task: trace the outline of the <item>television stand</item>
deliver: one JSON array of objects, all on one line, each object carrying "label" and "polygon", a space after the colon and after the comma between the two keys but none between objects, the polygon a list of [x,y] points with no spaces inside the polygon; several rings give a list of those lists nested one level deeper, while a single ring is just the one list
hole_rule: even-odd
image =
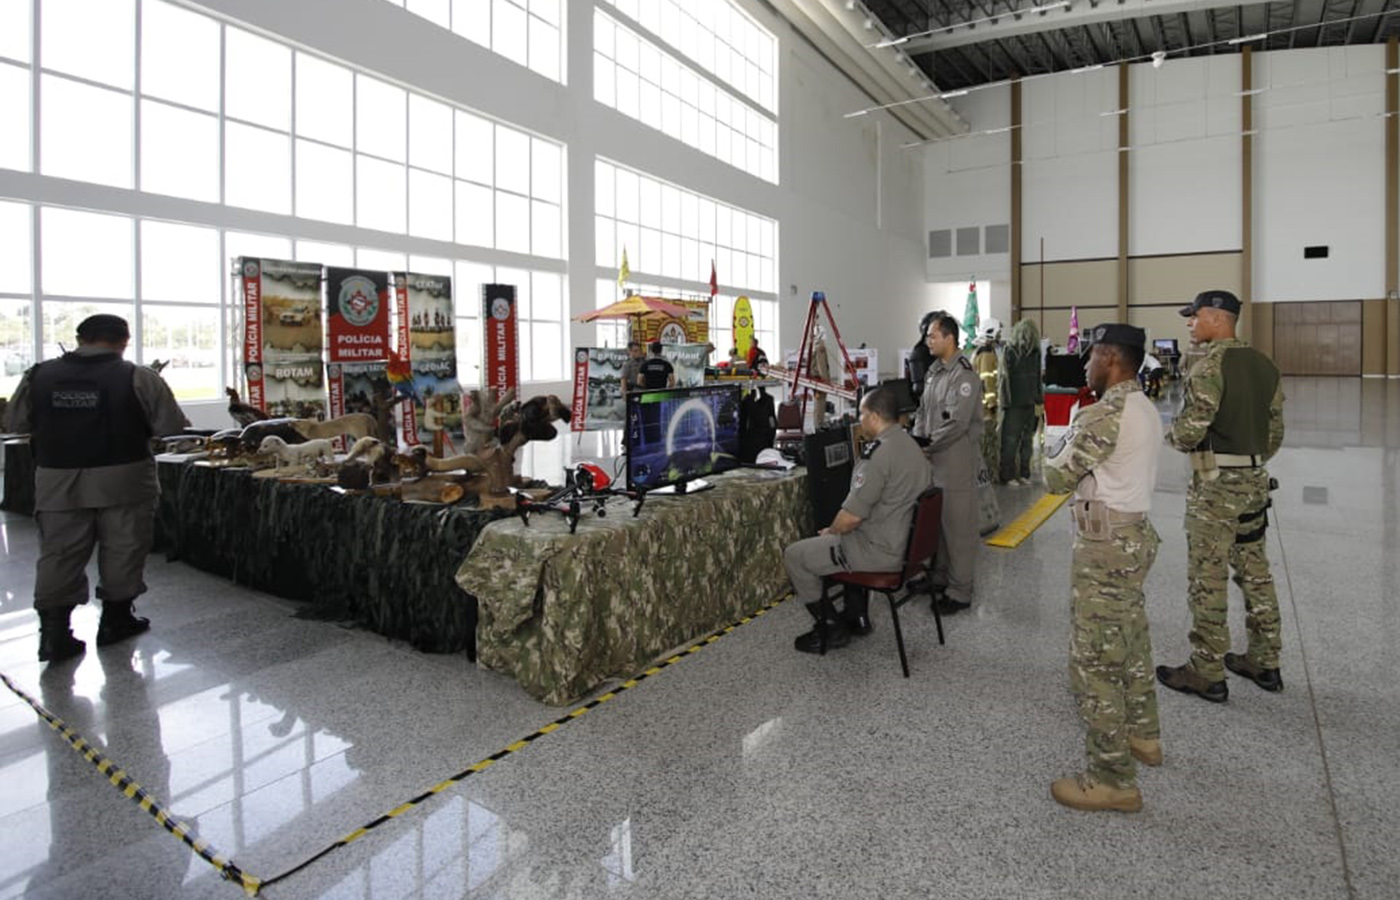
[{"label": "television stand", "polygon": [[696,478],[678,482],[648,491],[647,494],[676,495],[684,495],[694,493],[713,488],[713,484],[700,478]]}]

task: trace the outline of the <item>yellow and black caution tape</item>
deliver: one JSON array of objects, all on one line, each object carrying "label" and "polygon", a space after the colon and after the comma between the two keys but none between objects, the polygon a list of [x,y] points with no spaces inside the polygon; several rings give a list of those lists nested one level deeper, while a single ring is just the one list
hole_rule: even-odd
[{"label": "yellow and black caution tape", "polygon": [[647,679],[680,662],[742,626],[764,615],[791,597],[787,594],[772,601],[751,614],[717,630],[623,682],[611,690],[579,706],[537,730],[451,776],[346,835],[304,861],[277,875],[261,882],[262,887],[268,887],[291,876],[338,849],[360,839],[376,828],[406,813],[440,793],[472,776],[485,770],[506,757],[528,747],[536,740],[557,730]]},{"label": "yellow and black caution tape", "polygon": [[224,879],[239,884],[248,896],[256,896],[262,884],[260,879],[248,874],[204,840],[195,836],[191,828],[164,809],[156,798],[135,782],[127,772],[102,754],[60,718],[49,711],[19,688],[4,674],[0,672],[0,678],[9,689],[23,700],[77,752],[90,762],[121,792],[154,818],[159,824],[218,870]]},{"label": "yellow and black caution tape", "polygon": [[1070,494],[1051,494],[1047,493],[1003,529],[986,539],[985,543],[989,546],[1005,548],[1016,548],[1036,530],[1068,500]]}]

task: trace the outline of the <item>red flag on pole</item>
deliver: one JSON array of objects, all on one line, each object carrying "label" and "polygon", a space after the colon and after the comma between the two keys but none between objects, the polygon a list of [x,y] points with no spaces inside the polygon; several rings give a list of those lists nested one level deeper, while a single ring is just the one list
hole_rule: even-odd
[{"label": "red flag on pole", "polygon": [[712,258],[712,269],[709,281],[710,291],[710,295],[712,299],[717,295],[718,290],[717,274],[714,261]]}]

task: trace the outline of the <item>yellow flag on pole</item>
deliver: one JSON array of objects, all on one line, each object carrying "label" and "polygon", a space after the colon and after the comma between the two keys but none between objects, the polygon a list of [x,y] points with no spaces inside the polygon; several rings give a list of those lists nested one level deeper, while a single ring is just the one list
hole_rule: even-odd
[{"label": "yellow flag on pole", "polygon": [[630,268],[628,262],[626,249],[624,245],[621,262],[618,272],[617,283],[620,288],[624,286],[625,282],[630,278]]}]

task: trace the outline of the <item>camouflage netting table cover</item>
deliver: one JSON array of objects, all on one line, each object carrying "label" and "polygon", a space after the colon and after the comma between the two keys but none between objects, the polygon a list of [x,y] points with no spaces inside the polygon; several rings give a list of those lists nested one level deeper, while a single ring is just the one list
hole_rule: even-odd
[{"label": "camouflage netting table cover", "polygon": [[341,493],[323,485],[282,483],[272,478],[254,478],[248,469],[213,467],[161,459],[158,468],[162,492],[157,522],[158,544],[170,557],[253,588],[308,604],[304,616],[351,621],[380,634],[410,642],[415,648],[432,653],[472,650],[476,606],[456,586],[453,574],[485,526],[504,514],[479,508],[406,503],[393,498]]},{"label": "camouflage netting table cover", "polygon": [[805,472],[799,469],[790,474],[737,472],[713,478],[715,489],[686,497],[649,497],[639,517],[634,519],[630,501],[611,500],[604,518],[586,515],[572,536],[562,515],[534,514],[526,527],[518,518],[494,523],[485,529],[457,573],[457,584],[480,601],[477,634],[478,664],[513,676],[533,696],[549,704],[564,705],[586,694],[610,676],[632,674],[665,651],[740,618],[789,589],[781,554],[787,544],[811,533]]}]

